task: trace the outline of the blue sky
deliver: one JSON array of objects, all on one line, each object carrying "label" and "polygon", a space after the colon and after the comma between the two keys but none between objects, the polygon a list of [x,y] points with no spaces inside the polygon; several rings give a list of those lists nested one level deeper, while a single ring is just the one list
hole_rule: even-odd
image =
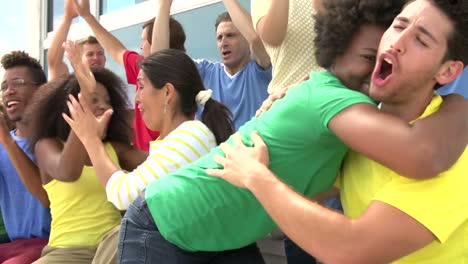
[{"label": "blue sky", "polygon": [[[26,16],[25,10],[26,8],[26,0],[16,0],[14,1],[2,1],[0,12],[0,58],[5,54],[13,50],[24,50],[26,45],[25,46],[26,36],[25,37],[26,28],[25,22]],[[4,69],[0,66],[0,81],[3,77]]]},{"label": "blue sky", "polygon": [[26,28],[25,24],[26,16],[25,9],[26,11],[26,0],[17,0],[13,1],[2,1],[0,12],[0,56],[13,50],[17,50],[19,49],[24,50],[26,45],[25,44],[26,38],[25,34]]}]

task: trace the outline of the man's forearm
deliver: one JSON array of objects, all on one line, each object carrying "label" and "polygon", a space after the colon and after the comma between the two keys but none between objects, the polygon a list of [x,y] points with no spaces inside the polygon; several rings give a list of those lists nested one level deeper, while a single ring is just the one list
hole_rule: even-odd
[{"label": "man's forearm", "polygon": [[62,45],[66,40],[72,22],[72,18],[64,16],[61,21],[54,33],[47,55],[49,68],[49,79],[52,80],[65,75],[69,73],[66,65],[63,60],[64,60],[64,50]]},{"label": "man's forearm", "polygon": [[171,4],[167,1],[163,1],[159,5],[158,10],[153,27],[152,42],[151,49],[151,53],[164,49],[170,48],[170,29],[169,25]]},{"label": "man's forearm", "polygon": [[223,0],[225,6],[229,13],[234,24],[247,41],[251,44],[259,38],[259,37],[253,26],[252,21],[250,16],[247,12],[240,4],[237,0]]},{"label": "man's forearm", "polygon": [[289,0],[271,0],[271,4],[266,16],[265,16],[259,21],[257,25],[253,25],[264,42],[272,46],[277,46],[281,45],[286,35],[289,16]]},{"label": "man's forearm", "polygon": [[126,50],[125,46],[116,38],[99,23],[96,18],[92,15],[88,15],[83,17],[92,30],[99,42],[102,46],[106,52],[108,52],[113,59],[120,64],[123,65],[123,55]]},{"label": "man's forearm", "polygon": [[85,166],[87,156],[86,151],[84,147],[76,135],[73,131],[71,131],[65,143],[62,151],[60,157],[60,162],[58,163],[57,172],[54,178],[59,177],[63,181],[74,181],[78,179],[81,175],[84,164]]},{"label": "man's forearm", "polygon": [[255,60],[262,68],[268,68],[271,64],[270,57],[266,51],[262,41],[260,37],[255,30],[250,16],[244,8],[240,4],[237,0],[223,0],[224,4],[228,11],[231,17],[233,22],[236,27],[248,42],[252,53],[252,56]]},{"label": "man's forearm", "polygon": [[298,194],[272,174],[265,166],[257,171],[254,176],[249,177],[249,181],[246,186],[256,197],[272,218],[284,232],[302,248],[319,259],[327,263],[340,263],[354,243],[355,234],[353,222],[344,216],[307,199]]}]

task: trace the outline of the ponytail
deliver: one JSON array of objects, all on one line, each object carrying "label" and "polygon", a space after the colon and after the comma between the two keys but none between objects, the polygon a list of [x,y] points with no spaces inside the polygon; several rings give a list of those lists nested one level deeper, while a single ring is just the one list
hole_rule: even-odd
[{"label": "ponytail", "polygon": [[224,142],[230,135],[234,133],[233,122],[231,117],[231,113],[228,108],[215,100],[211,99],[212,91],[205,89],[197,67],[192,59],[182,51],[173,49],[166,49],[154,53],[144,59],[141,64],[141,69],[149,79],[154,89],[161,89],[167,83],[171,83],[176,89],[179,99],[179,105],[181,113],[188,117],[193,117],[196,113],[198,108],[197,104],[204,105],[204,109],[201,120],[212,132],[216,139],[217,144]]},{"label": "ponytail", "polygon": [[226,140],[235,132],[232,119],[232,115],[229,109],[224,105],[212,99],[208,99],[204,106],[201,120],[213,133],[215,137],[216,141],[218,145]]}]

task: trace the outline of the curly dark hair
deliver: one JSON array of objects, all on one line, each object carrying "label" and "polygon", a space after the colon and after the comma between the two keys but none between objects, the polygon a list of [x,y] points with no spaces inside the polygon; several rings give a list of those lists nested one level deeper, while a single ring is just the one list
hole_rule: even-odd
[{"label": "curly dark hair", "polygon": [[[67,105],[68,97],[70,94],[76,97],[81,90],[75,75],[71,74],[65,78],[54,80],[43,85],[35,94],[25,112],[26,120],[29,129],[27,136],[30,140],[30,147],[33,151],[35,145],[40,139],[47,138],[56,138],[62,141],[66,141],[71,129],[62,116],[62,113],[70,114]],[[130,144],[132,137],[132,128],[127,117],[129,103],[126,91],[126,86],[118,76],[106,69],[103,68],[91,70],[97,82],[103,85],[109,93],[110,101],[113,110],[113,114],[109,123],[106,138],[105,136],[104,141],[115,141]]]},{"label": "curly dark hair", "polygon": [[338,57],[344,54],[351,43],[355,34],[360,30],[361,26],[366,24],[382,26],[382,28],[388,28],[396,16],[402,9],[406,1],[404,0],[322,0],[323,10],[319,12],[314,16],[315,20],[315,30],[316,36],[314,40],[316,61],[322,68],[330,68]]},{"label": "curly dark hair", "polygon": [[23,51],[13,51],[4,55],[1,59],[1,64],[4,69],[7,70],[14,67],[23,66],[28,68],[30,72],[32,77],[32,81],[39,84],[43,84],[47,82],[47,78],[41,65],[38,60],[32,57],[27,53]]},{"label": "curly dark hair", "polygon": [[[448,38],[447,47],[447,52],[445,56],[445,60],[458,60],[462,61],[466,66],[468,62],[468,38],[467,34],[468,30],[468,0],[427,0],[444,13],[448,17],[451,22],[453,26],[453,30]],[[415,2],[412,0],[408,3]]]}]

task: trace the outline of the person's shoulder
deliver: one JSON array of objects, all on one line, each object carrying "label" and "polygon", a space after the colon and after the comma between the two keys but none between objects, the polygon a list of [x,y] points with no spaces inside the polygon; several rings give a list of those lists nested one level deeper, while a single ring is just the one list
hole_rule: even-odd
[{"label": "person's shoulder", "polygon": [[185,122],[181,124],[168,135],[165,138],[160,144],[165,145],[176,145],[185,148],[189,146],[195,147],[197,149],[201,148],[207,150],[212,147],[216,145],[215,137],[211,130],[202,122],[198,120],[185,121]]},{"label": "person's shoulder", "polygon": [[136,67],[138,63],[144,59],[144,57],[140,54],[134,51],[128,50],[126,50],[123,55],[123,59],[125,66],[130,65]]},{"label": "person's shoulder", "polygon": [[198,120],[192,120],[182,123],[177,129],[176,127],[176,131],[179,130],[185,130],[189,131],[198,135],[209,136],[211,133],[212,135],[211,131],[202,121]]},{"label": "person's shoulder", "polygon": [[263,67],[257,63],[258,62],[253,59],[251,59],[248,64],[243,68],[246,69],[250,69],[254,70],[258,72],[266,73],[271,75],[272,71],[272,66],[271,62],[270,65],[266,67]]},{"label": "person's shoulder", "polygon": [[317,93],[322,91],[331,90],[335,88],[347,88],[342,85],[340,81],[332,74],[328,72],[319,72],[313,71],[309,74],[309,78],[292,87],[290,91],[300,92],[304,93],[309,92]]},{"label": "person's shoulder", "polygon": [[286,97],[291,96],[290,100],[294,100],[296,102],[303,102],[303,104],[308,106],[303,111],[315,111],[331,113],[357,103],[361,103],[376,104],[368,96],[360,92],[349,89],[342,84],[339,80],[330,73],[324,72],[312,72],[308,80],[303,81],[300,84],[289,89]]},{"label": "person's shoulder", "polygon": [[194,63],[200,67],[204,67],[209,66],[213,67],[217,65],[219,66],[222,64],[219,62],[217,62],[206,59],[193,59]]},{"label": "person's shoulder", "polygon": [[195,59],[193,60],[197,67],[203,79],[204,78],[208,76],[212,76],[210,75],[217,72],[221,72],[223,69],[223,64],[219,62],[215,62],[205,59]]},{"label": "person's shoulder", "polygon": [[[16,136],[16,130],[11,130],[10,133],[11,136],[16,143],[23,151],[27,153],[31,152],[29,149],[30,140],[26,137],[20,137]],[[2,145],[0,144],[1,149],[4,149]]]},{"label": "person's shoulder", "polygon": [[134,51],[128,50],[126,50],[123,55],[124,59],[125,60],[133,58],[141,58],[144,57],[140,54]]},{"label": "person's shoulder", "polygon": [[319,91],[333,95],[337,95],[350,96],[364,98],[370,98],[366,94],[349,88],[344,85],[338,78],[331,73],[326,71],[312,71],[309,78],[305,83],[312,88]]}]

